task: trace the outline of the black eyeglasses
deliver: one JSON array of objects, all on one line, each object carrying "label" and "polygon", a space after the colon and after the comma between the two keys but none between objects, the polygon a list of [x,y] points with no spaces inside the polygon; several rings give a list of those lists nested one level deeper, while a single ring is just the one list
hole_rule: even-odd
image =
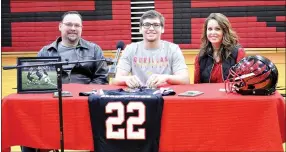
[{"label": "black eyeglasses", "polygon": [[154,29],[157,29],[162,26],[161,25],[160,23],[153,23],[153,24],[146,22],[148,23],[143,23],[142,25],[145,29],[149,29],[152,25]]},{"label": "black eyeglasses", "polygon": [[81,28],[82,26],[82,25],[75,23],[75,24],[68,22],[67,23],[63,23],[64,25],[70,28],[72,28],[74,26],[76,28]]}]

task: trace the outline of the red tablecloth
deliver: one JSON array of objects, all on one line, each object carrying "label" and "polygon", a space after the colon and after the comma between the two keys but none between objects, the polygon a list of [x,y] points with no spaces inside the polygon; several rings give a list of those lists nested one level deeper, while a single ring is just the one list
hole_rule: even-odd
[{"label": "red tablecloth", "polygon": [[[238,94],[229,94],[219,91],[219,88],[223,88],[223,84],[195,84],[197,85],[171,86],[177,93],[177,94],[188,90],[196,90],[203,91],[205,94],[195,97],[184,97],[172,96],[164,97],[165,102],[163,112],[160,145],[160,152],[169,151],[229,151],[283,151],[282,144],[285,139],[285,102],[282,96],[278,93],[271,96],[242,96]],[[60,148],[59,129],[58,100],[50,94],[12,94],[6,97],[2,101],[2,150],[3,150],[15,145],[21,145],[39,148]],[[88,108],[87,97],[78,96],[79,92],[102,88],[105,89],[115,89],[119,86],[86,85],[76,84],[68,84],[63,86],[64,90],[71,91],[74,97],[67,97],[63,99],[64,127],[64,133],[65,149],[72,149],[76,150],[85,149],[93,149],[92,135]]]}]

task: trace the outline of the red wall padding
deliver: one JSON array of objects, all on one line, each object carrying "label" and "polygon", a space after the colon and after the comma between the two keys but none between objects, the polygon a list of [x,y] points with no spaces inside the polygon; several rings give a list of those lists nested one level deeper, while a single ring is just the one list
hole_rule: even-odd
[{"label": "red wall padding", "polygon": [[[266,22],[258,21],[256,15],[251,17],[228,17],[234,30],[236,31],[240,39],[240,43],[243,47],[248,48],[285,48],[285,36],[286,38],[285,32],[277,32],[275,27],[269,27]],[[193,0],[190,5],[197,8],[200,7],[204,8],[207,7],[237,6],[276,6],[285,5],[285,0],[265,1],[256,1],[246,0],[242,1],[230,0],[227,1],[221,0],[205,1]],[[165,24],[165,32],[162,37],[162,39],[173,41],[174,37],[173,30],[175,29],[173,21],[174,16],[173,11],[173,2],[169,0],[165,1],[159,0],[155,0],[155,6],[156,10],[162,13],[166,19]],[[196,49],[200,48],[200,40],[204,22],[205,18],[191,18],[190,16],[191,20],[191,44],[179,44],[182,49]],[[275,21],[285,22],[285,16],[277,16]],[[186,8],[190,8],[190,6],[186,6]]]},{"label": "red wall padding", "polygon": [[96,5],[94,1],[88,0],[90,1],[43,1],[11,1],[11,12],[44,12],[59,11],[63,11],[82,10],[94,10]]},{"label": "red wall padding", "polygon": [[[87,40],[97,43],[103,50],[116,50],[116,44],[120,39],[126,43],[131,43],[131,14],[130,1],[118,1],[116,0],[112,2],[112,20],[83,21],[83,32],[82,37]],[[39,51],[43,46],[53,42],[60,34],[58,29],[59,21],[55,21],[53,22],[15,22],[11,23],[12,47],[2,47],[2,51],[7,52],[16,52],[35,51]],[[73,1],[73,0],[57,2],[42,2],[34,0],[30,0],[30,1],[27,5],[27,1],[23,2],[15,1],[16,2],[11,1],[11,12],[24,12],[53,11],[61,11],[78,10],[76,11],[85,10],[95,10],[94,1]]]},{"label": "red wall padding", "polygon": [[[122,40],[126,43],[131,43],[131,15],[130,0],[112,0],[112,20],[83,21],[83,38],[96,43],[100,45],[103,50],[114,50],[117,41]],[[278,31],[276,26],[268,26],[268,22],[262,20],[258,20],[257,16],[238,17],[228,17],[232,26],[240,38],[240,43],[246,48],[285,48],[285,31]],[[8,47],[2,45],[2,51],[7,52],[38,51],[44,46],[54,41],[60,34],[58,30],[59,21],[50,21],[46,22],[11,22],[11,28],[12,46]],[[11,13],[28,12],[47,12],[77,10],[80,11],[89,11],[97,9],[94,1],[86,0],[81,1],[77,0],[49,1],[31,0],[21,1],[11,0]],[[211,1],[195,0],[190,0],[190,6],[185,6],[186,8],[209,8],[251,6],[284,6],[286,5],[284,0],[266,0],[262,1],[250,0],[239,1],[235,0],[215,0]],[[174,29],[179,29],[173,21],[174,17],[173,0],[155,0],[155,9],[163,14],[166,20],[165,24],[165,32],[162,37],[163,39],[174,42]],[[179,44],[182,49],[198,49],[200,46],[200,41],[203,23],[206,18],[194,18],[190,16],[191,34],[191,40],[189,44]],[[273,16],[277,22],[286,22],[285,16],[280,15],[278,16]],[[272,10],[266,13],[275,13],[276,10]]]},{"label": "red wall padding", "polygon": [[240,1],[236,0],[214,0],[210,1],[206,0],[192,0],[191,3],[192,7],[214,7],[231,6],[266,6],[281,5],[285,5],[285,1],[283,0],[244,0]]}]

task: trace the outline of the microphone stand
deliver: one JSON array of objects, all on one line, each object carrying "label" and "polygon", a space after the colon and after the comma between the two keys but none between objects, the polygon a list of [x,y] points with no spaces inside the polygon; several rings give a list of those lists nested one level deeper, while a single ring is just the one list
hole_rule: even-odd
[{"label": "microphone stand", "polygon": [[57,75],[57,89],[58,93],[59,109],[59,113],[60,129],[60,146],[61,152],[64,152],[64,134],[63,121],[63,117],[62,100],[62,74],[63,70],[62,65],[58,64],[56,66],[55,64]]},{"label": "microphone stand", "polygon": [[121,48],[117,48],[117,52],[116,53],[114,62],[110,67],[108,73],[108,78],[110,81],[110,79],[115,77],[117,63],[118,63],[119,56],[122,49]]},{"label": "microphone stand", "polygon": [[10,66],[3,66],[3,70],[7,70],[26,67],[30,67],[47,66],[54,66],[56,67],[57,79],[57,87],[59,106],[59,112],[60,130],[60,146],[61,152],[64,152],[64,133],[63,120],[62,97],[62,74],[63,70],[62,66],[64,65],[80,63],[90,62],[94,62],[105,61],[108,63],[112,63],[113,61],[110,59],[100,59],[96,60],[90,60],[80,61],[76,61],[68,62],[70,61],[60,62],[54,62],[43,64],[24,65]]}]

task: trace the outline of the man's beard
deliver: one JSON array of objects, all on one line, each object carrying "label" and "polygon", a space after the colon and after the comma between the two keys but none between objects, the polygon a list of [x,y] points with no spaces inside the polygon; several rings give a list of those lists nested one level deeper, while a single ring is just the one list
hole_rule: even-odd
[{"label": "man's beard", "polygon": [[71,42],[73,43],[74,42],[78,41],[79,37],[80,36],[67,36],[67,39]]},{"label": "man's beard", "polygon": [[65,39],[71,42],[74,42],[78,40],[79,38],[79,33],[75,31],[67,31],[64,35]]}]

